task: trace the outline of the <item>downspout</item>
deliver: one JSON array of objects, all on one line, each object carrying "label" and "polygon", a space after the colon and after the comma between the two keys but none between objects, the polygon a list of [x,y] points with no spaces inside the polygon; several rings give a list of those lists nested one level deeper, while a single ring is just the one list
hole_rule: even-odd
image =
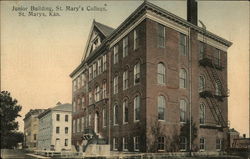
[{"label": "downspout", "polygon": [[[108,73],[108,77],[109,85],[108,84],[109,91],[108,102],[109,100],[108,109],[108,132],[109,130],[108,135],[108,144],[111,144],[111,108],[110,110],[111,106],[111,55],[109,54],[109,50],[107,54],[106,53],[106,58],[110,59],[107,61],[109,61],[108,65],[109,65],[107,72]],[[107,56],[110,55],[109,57]]]},{"label": "downspout", "polygon": [[191,157],[192,153],[191,155],[192,149],[192,59],[191,44],[191,35],[190,33],[191,31],[189,27],[188,32],[188,51],[189,63],[188,61],[189,65],[189,100],[190,98],[189,103],[189,116],[190,120],[189,124],[190,122],[189,128],[190,126],[189,139],[189,154]]}]

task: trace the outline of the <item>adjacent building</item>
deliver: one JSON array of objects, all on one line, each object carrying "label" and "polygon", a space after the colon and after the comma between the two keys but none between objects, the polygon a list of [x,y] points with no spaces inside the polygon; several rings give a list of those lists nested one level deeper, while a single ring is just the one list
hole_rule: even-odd
[{"label": "adjacent building", "polygon": [[[70,75],[72,79],[72,145],[81,146],[85,128],[93,129],[101,138],[105,138],[113,151],[149,152],[189,151],[190,147],[194,151],[222,151],[227,143],[228,119],[228,105],[227,98],[228,94],[227,77],[227,50],[232,43],[202,28],[197,25],[197,2],[193,0],[188,0],[188,21],[177,16],[147,1],[143,2],[122,24],[115,29],[94,20],[91,29],[81,63]],[[194,135],[190,140],[189,131],[185,131],[189,125],[193,125],[191,130]]]},{"label": "adjacent building", "polygon": [[25,116],[24,120],[23,118],[24,124],[24,144],[25,148],[31,149],[33,150],[37,148],[37,136],[39,128],[39,122],[38,115],[44,111],[43,109],[31,109]]},{"label": "adjacent building", "polygon": [[47,110],[42,113],[38,116],[39,120],[39,131],[37,141],[38,139],[38,149],[41,150],[53,150],[58,151],[67,150],[71,150],[71,135],[72,129],[71,131],[72,111],[72,105],[67,103],[66,104],[62,104],[59,102],[55,107],[47,109]]}]

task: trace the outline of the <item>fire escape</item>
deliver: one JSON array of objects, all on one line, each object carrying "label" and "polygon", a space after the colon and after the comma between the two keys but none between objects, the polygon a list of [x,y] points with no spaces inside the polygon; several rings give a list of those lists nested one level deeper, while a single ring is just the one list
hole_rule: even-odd
[{"label": "fire escape", "polygon": [[[220,54],[219,50],[216,50],[218,54],[217,53],[218,57],[209,55],[207,49],[206,45],[207,45],[205,36],[203,36],[203,42],[201,48],[199,64],[203,67],[205,68],[205,72],[209,78],[212,84],[212,87],[203,87],[199,92],[200,97],[205,98],[208,106],[209,106],[212,115],[216,123],[216,125],[222,128],[227,128],[228,126],[227,122],[224,118],[221,108],[221,104],[224,99],[224,98],[228,97],[229,93],[229,92],[221,79],[219,71],[223,70],[224,68],[225,63],[222,62],[220,58]],[[206,31],[204,28],[204,32]]]}]

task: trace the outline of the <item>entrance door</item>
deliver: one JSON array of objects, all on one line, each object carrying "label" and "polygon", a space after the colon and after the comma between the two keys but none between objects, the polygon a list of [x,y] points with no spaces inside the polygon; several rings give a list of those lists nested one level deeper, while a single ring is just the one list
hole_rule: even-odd
[{"label": "entrance door", "polygon": [[97,111],[95,114],[95,116],[94,121],[95,119],[94,124],[94,129],[95,133],[97,133],[98,135],[99,131],[99,115]]}]

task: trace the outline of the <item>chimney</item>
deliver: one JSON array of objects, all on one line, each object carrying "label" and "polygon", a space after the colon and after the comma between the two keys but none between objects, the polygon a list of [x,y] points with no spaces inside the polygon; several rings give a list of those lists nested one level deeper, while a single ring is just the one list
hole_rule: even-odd
[{"label": "chimney", "polygon": [[195,0],[187,0],[187,21],[195,25],[197,25],[198,15],[197,1]]}]

